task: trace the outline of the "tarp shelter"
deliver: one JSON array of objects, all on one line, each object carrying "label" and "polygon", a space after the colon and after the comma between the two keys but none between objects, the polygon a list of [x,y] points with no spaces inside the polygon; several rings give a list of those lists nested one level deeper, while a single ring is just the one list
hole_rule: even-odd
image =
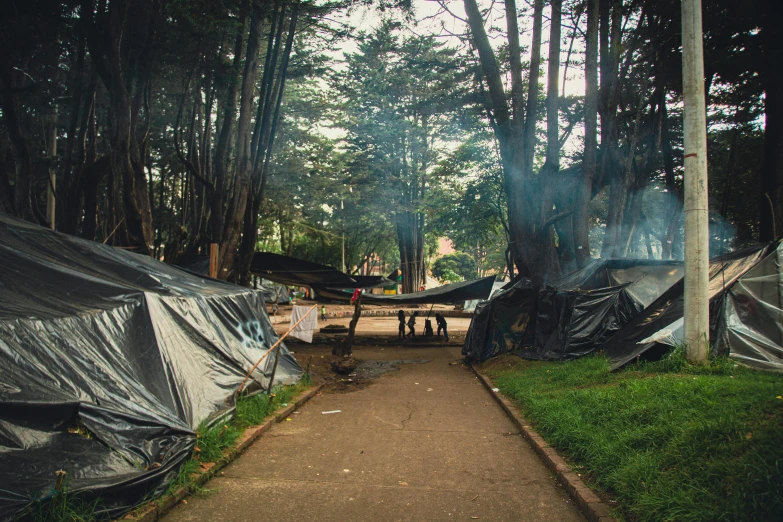
[{"label": "tarp shelter", "polygon": [[582,269],[552,282],[538,294],[533,346],[521,346],[519,354],[522,358],[540,360],[569,360],[589,354],[610,338],[635,317],[648,305],[682,277],[683,269],[682,262],[645,260],[594,260]]},{"label": "tarp shelter", "polygon": [[[262,292],[266,303],[270,303],[285,304],[289,303],[289,296],[287,287],[282,284],[278,284],[262,278],[259,291]],[[197,275],[209,276],[209,256],[203,255],[195,255],[178,261],[175,265]]]},{"label": "tarp shelter", "polygon": [[619,330],[658,296],[678,280],[682,274],[682,263],[638,260],[594,260],[584,268],[553,281],[542,289],[534,288],[527,279],[518,279],[496,294],[491,301],[478,305],[463,350],[464,355],[477,360],[483,360],[507,351],[513,351],[524,358],[544,360],[569,360],[589,353]]},{"label": "tarp shelter", "polygon": [[340,271],[332,267],[270,252],[256,252],[251,263],[251,273],[268,280],[287,285],[312,287],[319,286],[325,286],[342,288],[346,287],[356,288],[356,280]]},{"label": "tarp shelter", "polygon": [[515,281],[509,286],[498,291],[491,300],[478,302],[461,353],[470,359],[482,361],[532,342],[533,329],[528,327],[535,318],[537,290],[526,277]]},{"label": "tarp shelter", "polygon": [[266,303],[288,304],[290,300],[288,290],[285,285],[279,284],[263,279],[262,278],[259,290],[263,293],[264,298]]},{"label": "tarp shelter", "polygon": [[[455,283],[423,291],[406,294],[392,295],[362,295],[361,301],[363,304],[396,306],[420,304],[454,304],[473,299],[486,299],[491,291],[495,276],[491,276],[477,280]],[[327,288],[317,288],[318,299],[330,300],[336,302],[350,302],[352,293],[337,289]]]},{"label": "tarp shelter", "polygon": [[[710,337],[714,355],[725,355],[750,366],[783,371],[783,243],[755,247],[710,260]],[[657,358],[682,341],[682,321],[684,305],[683,282],[679,281],[600,348],[610,357],[612,369],[618,368],[642,355],[648,358]]]},{"label": "tarp shelter", "polygon": [[[464,302],[463,309],[465,311],[475,311],[476,307],[483,300],[477,299],[469,300]],[[488,299],[490,299],[498,292],[508,284],[508,282],[500,281],[495,281],[489,296]]]},{"label": "tarp shelter", "polygon": [[[11,519],[35,498],[50,496],[58,469],[68,472],[69,489],[98,495],[106,515],[116,518],[137,504],[161,494],[196,445],[195,429],[202,423],[217,420],[234,406],[234,394],[247,372],[276,338],[259,292],[197,276],[140,255],[58,233],[0,214],[0,390],[0,520]],[[296,382],[303,371],[284,346],[275,379],[287,384]],[[251,377],[250,390],[268,387],[272,361],[270,357]]]}]

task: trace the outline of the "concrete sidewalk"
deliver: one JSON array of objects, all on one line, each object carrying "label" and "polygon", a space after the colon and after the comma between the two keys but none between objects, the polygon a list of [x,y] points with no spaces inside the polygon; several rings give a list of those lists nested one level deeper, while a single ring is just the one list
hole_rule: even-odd
[{"label": "concrete sidewalk", "polygon": [[[459,347],[437,348],[361,349],[356,358],[375,360],[429,360],[425,363],[400,365],[400,371],[386,374],[366,388],[348,393],[327,393],[312,400],[288,421],[276,426],[206,486],[212,493],[190,497],[185,505],[178,506],[163,519],[167,522],[203,521],[244,522],[251,520],[288,521],[376,521],[493,520],[516,521],[580,521],[585,520],[556,481],[472,373],[460,365],[448,364],[460,357]],[[334,414],[322,415],[322,411],[342,410]]]}]

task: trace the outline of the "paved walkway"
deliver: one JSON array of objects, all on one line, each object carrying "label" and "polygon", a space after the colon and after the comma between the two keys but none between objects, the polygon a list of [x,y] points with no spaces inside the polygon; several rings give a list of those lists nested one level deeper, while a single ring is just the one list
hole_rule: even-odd
[{"label": "paved walkway", "polygon": [[[210,521],[230,522],[265,521],[434,521],[438,520],[573,521],[585,520],[556,481],[470,371],[459,365],[449,365],[460,357],[459,347],[440,348],[362,349],[355,354],[359,359],[396,360],[430,360],[423,364],[401,364],[400,371],[387,373],[365,389],[346,393],[326,393],[311,400],[288,421],[277,425],[206,486],[213,493],[194,496],[164,517],[165,522]],[[322,411],[342,410],[334,414],[322,415]]]}]

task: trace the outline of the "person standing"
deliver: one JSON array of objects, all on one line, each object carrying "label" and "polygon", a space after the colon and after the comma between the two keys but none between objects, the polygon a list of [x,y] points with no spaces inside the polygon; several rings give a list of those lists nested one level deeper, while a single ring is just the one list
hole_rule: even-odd
[{"label": "person standing", "polygon": [[404,339],[405,337],[405,314],[403,310],[399,310],[397,315],[399,323],[399,339]]},{"label": "person standing", "polygon": [[408,337],[414,338],[415,336],[415,330],[416,318],[418,315],[418,311],[415,311],[410,317],[407,323],[407,325],[410,331],[409,330]]},{"label": "person standing", "polygon": [[435,317],[437,325],[437,334],[439,338],[442,330],[443,330],[444,338],[447,343],[449,339],[447,328],[447,323],[444,317],[440,313],[436,313]]},{"label": "person standing", "polygon": [[321,312],[321,319],[322,321],[326,321],[327,320],[326,315],[326,309],[325,305],[322,305]]}]

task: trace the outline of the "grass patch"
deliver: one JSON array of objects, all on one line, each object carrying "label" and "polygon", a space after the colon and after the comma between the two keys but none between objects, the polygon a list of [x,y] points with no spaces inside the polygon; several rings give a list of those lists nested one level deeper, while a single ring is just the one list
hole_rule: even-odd
[{"label": "grass patch", "polygon": [[183,486],[194,490],[198,489],[191,477],[201,469],[202,464],[215,462],[224,456],[226,451],[234,447],[245,429],[251,426],[259,425],[271,414],[278,409],[287,405],[291,400],[311,386],[312,382],[308,374],[304,374],[297,384],[288,386],[279,386],[273,389],[271,396],[261,393],[252,396],[241,395],[237,398],[236,413],[233,419],[225,424],[218,424],[210,427],[204,422],[197,430],[197,446],[192,457],[181,466],[177,476],[169,485],[166,493],[170,494]]},{"label": "grass patch", "polygon": [[93,522],[99,520],[107,520],[106,516],[99,516],[102,506],[101,502],[92,495],[86,493],[70,491],[67,477],[60,491],[52,491],[49,497],[34,500],[26,509],[14,519],[18,521],[41,522]]},{"label": "grass patch", "polygon": [[566,363],[529,362],[510,355],[498,357],[481,366],[503,393],[512,398],[541,435],[575,464],[583,474],[593,477],[593,485],[608,492],[618,503],[620,515],[635,521],[701,521],[778,520],[783,510],[783,399],[783,375],[750,370],[723,358],[706,367],[691,367],[677,350],[671,356],[655,363],[643,363],[612,374],[604,357],[589,357]]}]

